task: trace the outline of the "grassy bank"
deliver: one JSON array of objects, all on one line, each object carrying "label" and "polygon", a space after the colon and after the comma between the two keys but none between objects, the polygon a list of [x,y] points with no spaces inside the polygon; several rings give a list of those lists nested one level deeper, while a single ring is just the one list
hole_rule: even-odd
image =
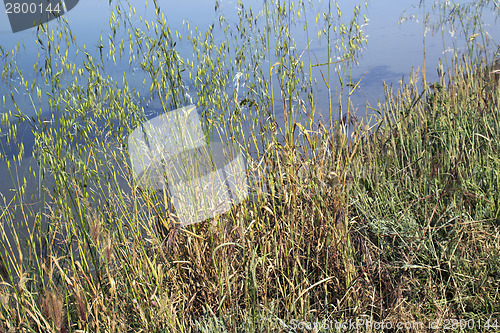
[{"label": "grassy bank", "polygon": [[492,74],[492,67],[482,66],[473,68],[461,62],[455,68],[452,82],[445,87],[444,81],[431,93],[423,95],[410,85],[402,87],[395,96],[388,93],[382,107],[383,127],[368,136],[368,143],[361,145],[357,156],[350,165],[353,171],[350,190],[351,225],[359,267],[364,267],[361,275],[359,292],[369,299],[370,291],[379,315],[404,321],[413,320],[426,321],[449,318],[488,320],[498,314],[498,253],[499,249],[498,226],[500,211],[498,189],[499,146],[497,140],[499,134],[498,93],[498,74]]},{"label": "grassy bank", "polygon": [[[356,6],[347,22],[332,2],[321,17],[323,38],[327,38],[328,60],[338,56],[343,67],[315,62],[309,49],[298,51],[292,33],[298,18],[312,14],[307,4],[290,2],[285,6],[265,2],[260,15],[240,5],[238,26],[223,19],[203,32],[186,27],[187,38],[171,32],[156,3],[154,20],[137,22],[127,5],[118,4],[110,21],[109,43],[89,53],[72,40],[64,21],[57,28],[60,34],[40,33],[40,57],[38,76],[31,82],[15,69],[15,54],[4,56],[4,75],[19,75],[35,105],[43,91],[49,102],[32,119],[16,107],[2,119],[10,140],[15,141],[17,126],[28,123],[34,134],[32,175],[16,173],[16,161],[25,158],[22,147],[16,159],[9,160],[16,192],[13,200],[2,202],[0,313],[0,330],[7,331],[153,332],[290,331],[303,322],[349,323],[357,319],[376,322],[449,324],[480,330],[494,330],[499,313],[500,125],[498,69],[471,50],[471,57],[455,57],[432,88],[418,80],[418,71],[397,89],[389,86],[370,125],[351,116],[349,98],[357,86],[348,76],[363,42],[361,10]],[[129,133],[148,118],[153,105],[160,105],[161,112],[189,103],[192,98],[201,110],[207,132],[213,127],[224,128],[248,155],[248,173],[254,175],[250,200],[213,219],[181,229],[160,221],[170,221],[161,193],[137,190],[130,170],[126,142]],[[112,77],[104,70],[121,57],[142,70],[147,97],[131,87],[126,77]],[[319,67],[329,95],[330,120],[317,120],[312,72]],[[81,53],[83,59],[70,61],[67,54],[47,45],[62,44]],[[193,58],[184,58],[176,50],[176,42],[193,47]],[[26,195],[44,205],[25,205]],[[378,331],[364,325],[359,331]],[[407,330],[424,331],[418,324]],[[226,37],[221,40],[213,36],[223,32]],[[36,191],[30,191],[27,184],[36,184]]]}]

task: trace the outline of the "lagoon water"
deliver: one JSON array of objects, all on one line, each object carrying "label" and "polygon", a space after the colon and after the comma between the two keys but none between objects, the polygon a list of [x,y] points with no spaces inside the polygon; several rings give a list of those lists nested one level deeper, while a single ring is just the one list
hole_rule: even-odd
[{"label": "lagoon water", "polygon": [[[424,19],[423,10],[419,5],[420,1],[414,0],[396,1],[381,0],[369,1],[367,7],[361,9],[369,20],[363,28],[367,41],[358,65],[353,70],[353,81],[361,80],[358,91],[353,95],[355,110],[359,116],[366,112],[366,105],[376,107],[378,99],[383,97],[382,82],[396,84],[413,69],[422,69],[424,62],[423,38],[425,34],[426,80],[431,82],[437,80],[436,68],[438,61],[446,56],[451,60],[453,43],[452,32],[445,32],[444,41],[440,32],[435,36],[422,25]],[[100,36],[106,37],[110,31],[109,20],[113,7],[113,1],[87,0],[78,2],[77,7],[64,15],[81,49],[85,46],[90,54],[96,55]],[[214,1],[191,0],[185,2],[160,4],[171,30],[186,33],[186,28],[182,22],[189,21],[191,30],[196,27],[204,32],[210,24],[217,21],[221,12],[231,20],[237,21],[237,1],[221,1],[218,11],[214,11]],[[0,11],[0,46],[7,52],[20,42],[24,45],[22,59],[18,59],[18,65],[28,79],[35,76],[31,73],[39,51],[35,28],[12,34],[5,11]],[[320,38],[311,37],[311,48],[318,63],[328,62],[325,35]],[[308,20],[310,35],[315,37],[320,27],[315,21],[316,15],[328,9],[327,2],[323,1],[309,9]],[[136,10],[135,18],[138,22],[140,16],[151,19],[154,11],[152,4],[146,7],[143,1],[129,1]],[[321,76],[320,67],[316,67],[312,74],[318,80],[317,99],[319,109],[327,109]],[[108,69],[121,78],[124,69],[129,76],[129,84],[141,88],[141,80],[131,77],[131,71],[138,69],[123,65]],[[498,43],[500,35],[495,28],[494,14],[485,19],[490,24],[486,28],[492,38],[492,44]],[[306,48],[305,35],[300,21],[294,37],[298,42],[297,48]],[[243,1],[246,8],[252,7],[256,13],[264,11],[261,1]],[[176,46],[181,56],[189,58],[192,52],[190,47],[184,42]],[[354,3],[340,4],[347,22]],[[459,52],[464,50],[463,36],[459,36],[456,45]],[[436,23],[439,17],[428,8],[430,23]],[[8,95],[7,86],[3,82],[0,87],[2,95]],[[27,114],[34,113],[33,107],[25,104]],[[13,105],[0,105],[2,113]],[[51,22],[48,26],[54,26],[57,22]],[[456,3],[467,3],[465,0]],[[429,2],[428,7],[433,5]]]},{"label": "lagoon water", "polygon": [[[398,82],[409,75],[413,69],[418,70],[421,78],[424,61],[424,51],[423,44],[425,35],[425,64],[427,82],[437,81],[438,76],[436,67],[440,59],[451,58],[453,53],[445,51],[454,46],[459,52],[463,50],[465,43],[463,36],[457,36],[457,45],[453,44],[453,31],[445,31],[444,35],[438,34],[434,36],[423,28],[424,14],[418,0],[392,1],[386,0],[368,1],[367,7],[361,10],[369,20],[363,28],[367,42],[357,65],[353,69],[352,77],[354,83],[361,82],[352,97],[353,113],[360,117],[373,113],[379,99],[383,98],[383,83],[398,85]],[[76,39],[79,50],[86,49],[90,54],[97,56],[100,36],[105,40],[110,32],[109,19],[116,1],[90,0],[82,0],[76,7],[63,16]],[[166,17],[172,31],[178,30],[182,34],[187,34],[187,29],[183,22],[189,20],[191,30],[196,27],[201,31],[205,31],[212,22],[217,22],[222,11],[229,20],[237,21],[238,7],[236,1],[220,1],[219,10],[215,12],[215,2],[204,0],[190,0],[182,2],[169,2],[159,1],[162,11]],[[35,78],[33,67],[38,57],[37,32],[35,28],[12,34],[6,14],[2,8],[0,12],[0,46],[4,52],[8,52],[18,44],[25,46],[16,61],[25,78],[31,80]],[[25,174],[29,167],[36,168],[38,164],[31,157],[31,147],[33,143],[32,128],[24,125],[21,129],[21,139],[25,144],[26,151],[23,163],[15,169],[8,170],[5,160],[0,160],[0,191],[8,203],[12,187],[20,175]],[[23,91],[19,77],[5,78],[11,82],[11,89],[3,79],[0,83],[0,114],[14,112],[14,106],[10,97],[12,92],[19,107],[26,116],[32,116],[47,109],[47,105],[33,104]],[[315,0],[315,5],[308,9],[308,24],[311,36],[311,49],[316,63],[323,63],[328,61],[325,36],[316,38],[319,27],[314,18],[328,8],[328,4],[325,0],[318,4]],[[149,87],[142,84],[144,75],[138,66],[128,65],[126,60],[114,65],[109,64],[106,71],[120,79],[124,74],[130,86],[143,95],[149,95]],[[329,106],[327,89],[323,81],[321,71],[326,71],[324,66],[314,67],[312,75],[317,81],[315,89],[316,108],[324,117],[328,117]],[[139,22],[139,17],[152,18],[154,8],[151,3],[145,9],[144,1],[134,0],[129,2],[136,8],[136,15],[131,18]],[[500,35],[494,24],[494,14],[484,20],[491,25],[484,28],[490,32],[492,45],[498,45]],[[297,41],[297,48],[307,48],[303,22],[299,22],[293,36]],[[6,127],[2,125],[0,154],[14,155],[17,151],[15,146],[7,145],[4,139]],[[176,49],[182,57],[190,58],[193,51],[185,40],[177,45]],[[263,12],[262,1],[244,1],[245,8],[252,7],[255,13]],[[348,22],[353,3],[341,4],[341,8]],[[432,13],[430,2],[428,8],[430,22],[435,22],[439,17]],[[72,59],[77,64],[83,53],[81,52]],[[224,37],[220,31],[215,33],[215,39]],[[49,24],[49,29],[58,23],[54,21]],[[4,60],[0,57],[0,66],[4,66]]]},{"label": "lagoon water", "polygon": [[[354,94],[355,109],[360,116],[364,114],[366,105],[376,106],[377,100],[383,97],[382,82],[397,84],[405,75],[407,78],[412,69],[422,69],[424,62],[423,38],[425,33],[427,82],[437,80],[436,68],[438,61],[446,56],[451,59],[452,55],[451,51],[446,55],[444,51],[453,48],[451,33],[446,31],[444,44],[440,33],[434,36],[423,28],[423,10],[419,5],[420,1],[414,0],[397,1],[381,0],[369,1],[367,7],[361,9],[369,21],[363,29],[367,38],[367,43],[357,66],[353,70],[353,81],[361,79],[360,89]],[[64,15],[80,47],[84,45],[89,53],[96,55],[100,36],[106,37],[109,32],[109,17],[112,12],[114,1],[91,0],[79,1],[75,8]],[[186,33],[186,28],[182,22],[189,21],[191,30],[195,27],[204,32],[210,24],[217,21],[222,11],[230,20],[237,21],[237,1],[221,1],[218,11],[214,10],[214,1],[198,0],[191,0],[180,3],[159,3],[171,29]],[[20,42],[24,44],[22,59],[18,59],[18,65],[28,79],[35,76],[31,73],[39,51],[36,41],[36,28],[12,34],[6,14],[2,9],[0,13],[0,46],[7,52]],[[317,36],[319,25],[315,23],[316,15],[328,9],[327,1],[323,1],[309,9],[308,18],[309,30],[312,36]],[[318,63],[327,62],[326,44],[325,35],[320,38],[311,37],[311,48]],[[154,9],[152,5],[144,7],[144,1],[133,0],[129,1],[136,10],[135,18],[138,22],[140,16],[152,19]],[[312,74],[318,81],[318,109],[326,109],[324,98],[320,69],[316,67]],[[486,28],[492,38],[492,44],[498,43],[500,35],[495,28],[494,15],[486,19],[490,26]],[[306,48],[305,35],[300,21],[294,37],[298,42],[297,48]],[[256,13],[264,11],[261,1],[243,1],[246,8],[252,7]],[[186,43],[180,43],[176,48],[183,57],[189,58],[192,51]],[[354,2],[340,5],[347,22]],[[430,23],[436,23],[439,18],[430,8],[432,4],[427,3]],[[127,66],[119,67],[109,69],[120,77]],[[142,81],[129,76],[130,82],[140,88]],[[464,45],[463,37],[458,37],[458,51],[463,51]],[[8,95],[7,86],[3,82],[0,87],[2,95]],[[26,114],[34,113],[31,106],[26,104]],[[0,105],[3,113],[12,105]],[[53,21],[48,26],[53,26],[58,23]],[[455,3],[467,3],[467,1],[458,1]],[[133,68],[128,68],[130,75]]]}]

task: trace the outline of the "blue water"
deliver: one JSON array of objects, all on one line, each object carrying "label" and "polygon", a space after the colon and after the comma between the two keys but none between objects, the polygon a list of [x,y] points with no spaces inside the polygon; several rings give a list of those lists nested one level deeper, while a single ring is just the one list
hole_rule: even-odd
[{"label": "blue water", "polygon": [[[356,81],[362,78],[359,91],[353,95],[355,107],[360,115],[364,114],[366,104],[376,106],[377,100],[383,97],[382,81],[396,84],[404,76],[408,76],[412,69],[422,68],[424,62],[423,41],[424,34],[422,9],[417,6],[420,1],[400,1],[379,0],[369,2],[367,8],[362,9],[369,20],[368,24],[363,28],[368,42],[357,67],[353,71],[353,77]],[[87,0],[79,2],[75,8],[64,15],[81,49],[85,45],[90,54],[94,54],[101,35],[105,38],[109,32],[109,18],[113,7],[108,1],[98,0]],[[172,30],[178,30],[185,34],[186,28],[181,25],[185,20],[189,20],[191,28],[197,27],[204,32],[212,22],[216,22],[222,11],[230,20],[237,21],[237,10],[236,1],[222,1],[219,10],[215,13],[213,2],[204,0],[159,4]],[[7,17],[3,9],[0,13],[0,45],[7,51],[20,42],[24,44],[22,59],[18,59],[18,64],[28,78],[33,77],[32,70],[39,51],[36,41],[36,28],[13,34],[11,31]],[[427,31],[426,36],[426,75],[429,82],[437,79],[436,67],[440,58],[444,58],[443,50],[453,46],[449,33],[445,35],[445,45],[440,34],[433,36]],[[325,37],[315,38],[319,26],[315,21],[315,15],[327,10],[328,3],[324,1],[308,10],[308,21],[311,38],[311,47],[314,56],[319,63],[327,61]],[[318,80],[317,95],[318,108],[327,109],[326,95],[319,68],[313,70],[314,77]],[[152,18],[153,10],[152,3],[145,9],[143,1],[130,1],[136,9],[136,16],[131,18],[138,21],[140,16]],[[306,47],[305,34],[297,27],[295,38],[298,42],[298,49]],[[190,57],[192,48],[185,43],[180,43],[177,49],[184,57]],[[494,41],[498,41],[499,34],[494,27],[494,21],[492,16],[486,20],[492,26],[488,29]],[[245,1],[245,7],[253,6],[256,13],[264,11],[262,5],[255,1]],[[349,18],[352,3],[340,5],[343,15]],[[24,111],[29,116],[36,112],[28,102]],[[0,87],[2,95],[8,95],[7,87],[3,83]],[[123,68],[109,69],[121,77]],[[463,48],[464,43],[458,38],[458,49]],[[1,111],[11,108],[11,104],[7,103]],[[405,15],[408,19],[402,23],[398,23]],[[431,14],[429,19],[434,20],[439,19]],[[138,89],[141,79],[135,79]],[[53,21],[48,25],[52,27],[58,23]],[[107,47],[107,40],[102,43]],[[429,11],[432,4],[428,3]]]},{"label": "blue water", "polygon": [[[368,41],[359,60],[359,65],[353,68],[352,76],[354,83],[361,82],[352,97],[353,113],[361,117],[374,112],[370,107],[376,108],[378,99],[383,98],[383,83],[398,85],[403,78],[407,79],[412,69],[418,70],[421,83],[424,60],[424,52],[423,43],[425,34],[425,61],[427,82],[437,81],[436,67],[440,59],[451,58],[452,54],[443,51],[455,45],[458,51],[464,51],[464,36],[457,36],[457,45],[453,44],[452,33],[446,31],[444,37],[440,34],[434,36],[423,28],[423,9],[418,6],[419,0],[392,1],[386,0],[369,1],[367,8],[361,8],[369,21],[363,28]],[[96,47],[103,35],[103,45],[107,47],[107,36],[110,32],[109,20],[115,1],[95,0],[82,0],[74,9],[63,15],[77,41],[77,47],[82,51],[84,47],[94,56],[99,55]],[[187,35],[187,29],[182,23],[188,19],[191,30],[196,27],[203,33],[212,22],[217,22],[222,11],[229,21],[237,21],[238,7],[236,1],[221,1],[217,13],[215,9],[215,2],[204,0],[192,0],[181,2],[158,1],[171,29]],[[38,56],[37,34],[35,28],[17,33],[11,32],[7,15],[0,4],[0,46],[7,52],[19,43],[24,45],[24,49],[16,60],[26,79],[35,79],[33,68]],[[14,76],[8,80],[19,90],[14,92],[2,81],[0,85],[0,114],[14,109],[10,94],[14,95],[20,108],[26,116],[32,116],[47,109],[46,105],[34,105],[20,86],[19,78]],[[307,11],[308,24],[311,37],[310,45],[314,59],[317,63],[328,62],[325,37],[317,38],[318,25],[315,20],[315,16],[327,10],[329,2],[323,1]],[[142,94],[147,95],[150,88],[142,86],[142,80],[145,76],[136,65],[128,66],[125,60],[115,65],[108,64],[109,74],[121,78],[124,72],[130,85]],[[318,83],[315,88],[315,106],[327,119],[331,107],[328,103],[328,93],[319,68],[315,67],[312,74]],[[136,15],[130,18],[138,22],[140,17],[152,18],[154,8],[151,3],[145,9],[144,1],[132,0],[132,4],[136,9]],[[11,184],[4,161],[0,163],[0,192],[5,193]],[[490,33],[493,45],[498,45],[500,29],[495,29],[494,16],[486,18],[486,28]],[[294,36],[299,50],[307,47],[302,20],[294,31]],[[190,58],[192,54],[191,46],[186,42],[180,42],[176,48],[182,57]],[[245,1],[245,7],[253,6],[255,14],[263,14],[262,1]],[[33,139],[28,126],[21,131],[28,152]],[[348,22],[351,11],[352,2],[344,2],[340,8]],[[225,38],[222,31],[215,31],[215,41]],[[83,53],[72,59],[78,65]],[[49,30],[54,29],[57,22],[53,21],[49,23]],[[428,18],[434,22],[439,18],[431,13]],[[426,8],[430,11],[433,4],[429,2]],[[338,92],[334,86],[334,102]],[[16,151],[15,147],[6,147],[10,150]],[[324,75],[326,67],[321,67]],[[400,23],[402,18],[407,19]]]}]

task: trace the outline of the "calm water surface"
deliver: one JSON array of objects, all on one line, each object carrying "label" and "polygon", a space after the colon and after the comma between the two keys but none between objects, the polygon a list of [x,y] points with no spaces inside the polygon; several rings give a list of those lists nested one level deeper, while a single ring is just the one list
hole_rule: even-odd
[{"label": "calm water surface", "polygon": [[[437,80],[436,66],[440,58],[445,56],[444,50],[452,46],[451,34],[446,32],[444,44],[441,35],[432,36],[430,32],[424,31],[422,23],[422,9],[418,7],[419,1],[400,1],[378,0],[369,2],[367,7],[363,11],[369,20],[367,25],[363,28],[368,42],[357,67],[353,71],[353,79],[362,81],[359,88],[353,95],[354,112],[361,117],[374,112],[366,106],[376,107],[377,101],[383,97],[383,82],[397,85],[402,78],[408,76],[412,69],[421,69],[424,62],[423,39],[425,33],[426,53],[426,75],[428,82]],[[82,0],[73,10],[64,15],[81,49],[85,46],[90,53],[97,54],[96,47],[102,34],[104,39],[109,32],[109,17],[113,10],[108,1],[100,0]],[[182,24],[184,20],[189,20],[191,28],[198,27],[203,33],[212,22],[217,22],[220,12],[215,12],[213,2],[206,0],[191,0],[182,2],[159,1],[162,10],[172,30],[187,31]],[[0,4],[0,46],[7,52],[20,42],[24,44],[24,51],[17,61],[26,78],[34,80],[33,66],[38,56],[38,48],[36,44],[36,28],[13,34],[11,31],[7,16]],[[108,68],[110,74],[121,78],[125,70],[129,84],[142,94],[149,95],[149,89],[142,86],[143,76],[134,68],[123,62]],[[14,108],[9,95],[13,93],[24,113],[32,116],[36,113],[30,100],[22,97],[22,93],[11,91],[3,81],[0,85],[0,97],[6,96],[6,103],[0,102],[0,114]],[[322,80],[319,68],[314,68],[312,74],[318,81],[315,98],[317,103],[317,109],[327,118],[329,108],[327,90]],[[8,170],[4,161],[0,161],[0,193],[7,195],[15,177]],[[312,37],[311,47],[314,56],[319,63],[327,61],[326,40]],[[25,129],[21,134],[28,148],[24,163],[17,168],[21,176],[29,166],[37,166],[30,157],[29,148],[32,137],[30,128]],[[311,36],[316,36],[319,28],[314,21],[316,14],[326,10],[328,5],[325,0],[318,4],[307,15]],[[220,7],[229,20],[237,21],[237,1],[222,1]],[[154,9],[151,3],[148,8],[144,8],[144,1],[131,1],[137,12],[135,19],[139,22],[139,16],[151,18]],[[299,24],[295,31],[299,48],[306,48],[305,35],[303,31],[303,25]],[[176,47],[181,56],[190,57],[192,50],[190,45],[181,43]],[[493,16],[486,19],[492,39],[498,43],[498,33],[494,30]],[[263,10],[261,1],[245,1],[245,8],[251,6],[256,13]],[[346,14],[352,12],[351,2],[340,7]],[[408,18],[403,23],[399,23],[402,17]],[[459,50],[465,43],[458,43]],[[19,79],[14,77],[11,81],[15,82]],[[431,14],[429,19],[437,19]],[[221,35],[214,38],[224,39]],[[51,26],[58,23],[50,22]],[[74,61],[78,63],[76,55]]]},{"label": "calm water surface", "polygon": [[[354,80],[362,78],[359,91],[354,98],[358,114],[364,114],[365,104],[376,106],[377,100],[383,97],[382,81],[389,83],[396,83],[404,76],[408,76],[412,69],[422,68],[424,58],[423,45],[424,30],[422,23],[423,18],[422,9],[418,7],[418,0],[391,1],[387,0],[368,1],[368,6],[363,11],[369,20],[368,24],[363,28],[368,42],[353,76]],[[109,30],[109,17],[113,9],[106,0],[85,0],[78,3],[77,7],[64,15],[79,45],[85,45],[91,54],[98,44],[100,35],[106,37]],[[184,20],[189,20],[191,28],[196,27],[203,31],[219,17],[220,11],[215,13],[213,1],[201,0],[192,0],[181,2],[159,1],[160,5],[172,30],[187,31],[182,25]],[[38,53],[36,42],[36,28],[17,33],[12,33],[5,12],[0,10],[0,46],[8,51],[19,42],[24,43],[25,49],[22,59],[18,59],[18,64],[25,76],[29,78]],[[434,36],[426,32],[426,75],[429,82],[437,79],[436,66],[440,58],[444,58],[444,49],[452,47],[450,36],[445,36],[445,46],[440,35]],[[311,37],[311,48],[319,63],[327,61],[325,37],[320,39]],[[315,22],[315,15],[327,10],[326,0],[311,9],[308,17],[311,35],[316,37],[319,27]],[[229,20],[237,21],[237,1],[222,1],[220,7]],[[144,9],[144,1],[132,0],[132,5],[136,8],[137,22],[140,16],[152,19],[153,6]],[[298,42],[298,48],[306,48],[305,35],[298,27],[294,37]],[[485,18],[490,27],[486,27],[495,42],[500,34],[494,30],[494,18]],[[176,48],[182,56],[189,57],[192,52],[191,47],[182,43]],[[244,1],[245,7],[252,7],[255,12],[263,11],[262,5],[257,1]],[[322,99],[322,84],[318,84],[319,109],[326,108]],[[340,6],[346,16],[353,11],[350,7],[354,2]],[[314,76],[321,82],[319,68],[312,71]],[[122,75],[122,68],[110,69],[110,71]],[[3,95],[9,93],[3,83],[0,87]],[[3,112],[11,106],[1,106]],[[26,106],[26,113],[30,115],[30,107]],[[135,80],[139,89],[141,80]],[[436,15],[430,15],[430,19],[437,19]],[[403,17],[407,19],[400,23]],[[50,25],[57,24],[51,21]]]}]

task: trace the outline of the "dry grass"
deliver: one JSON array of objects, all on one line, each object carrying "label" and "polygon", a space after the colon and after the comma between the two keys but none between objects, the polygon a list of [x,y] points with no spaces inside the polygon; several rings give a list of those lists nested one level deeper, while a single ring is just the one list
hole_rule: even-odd
[{"label": "dry grass", "polygon": [[[270,40],[290,46],[285,58],[268,69],[251,53],[242,66],[247,46],[226,52],[227,44],[214,45],[212,31],[189,38],[202,60],[196,69],[197,98],[208,126],[222,126],[241,142],[249,156],[248,171],[253,177],[250,199],[217,218],[183,228],[170,227],[163,196],[156,192],[136,189],[128,165],[126,135],[144,120],[127,84],[120,85],[100,71],[99,60],[86,58],[78,75],[88,80],[88,90],[77,93],[78,85],[60,86],[50,70],[39,75],[53,83],[51,101],[55,105],[50,127],[42,127],[42,118],[33,119],[38,172],[34,172],[44,206],[24,205],[26,185],[19,179],[17,202],[5,203],[1,214],[0,331],[107,332],[269,332],[291,331],[297,321],[311,322],[327,320],[345,323],[359,318],[380,322],[444,322],[451,319],[474,320],[476,327],[499,316],[500,146],[500,118],[497,68],[480,60],[456,59],[450,76],[421,91],[416,74],[395,93],[387,88],[373,129],[347,116],[351,110],[340,110],[338,122],[320,123],[304,105],[315,104],[297,53],[291,42],[291,9],[266,3],[265,21],[278,20],[260,41],[259,55],[271,63]],[[151,93],[165,110],[187,100],[180,71],[192,69],[176,52],[173,35],[158,15],[153,37],[137,29],[131,43],[143,71],[151,76]],[[249,65],[252,74],[244,100],[224,90],[235,71]],[[244,42],[250,33],[259,33],[246,8],[240,10],[240,35],[233,37]],[[350,29],[338,34],[341,39],[355,40],[362,35],[354,18]],[[63,54],[48,54],[69,74]],[[125,11],[117,11],[112,24],[130,20]],[[332,101],[330,70],[322,75]],[[358,39],[346,53],[353,59],[361,43]],[[332,28],[334,10],[330,7],[325,24]],[[227,58],[239,54],[234,68],[226,66]],[[342,73],[337,73],[344,89],[350,88]],[[279,109],[284,114],[282,127],[277,126]],[[252,128],[245,138],[243,128]],[[407,329],[420,332],[422,326]]]}]

